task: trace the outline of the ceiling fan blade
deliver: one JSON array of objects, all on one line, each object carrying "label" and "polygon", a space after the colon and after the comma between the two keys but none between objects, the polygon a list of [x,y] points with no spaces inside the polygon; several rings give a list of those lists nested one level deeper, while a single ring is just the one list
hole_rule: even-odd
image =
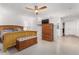
[{"label": "ceiling fan blade", "polygon": [[39,9],[39,10],[44,9],[48,8],[46,7],[48,6],[44,6],[40,8]]},{"label": "ceiling fan blade", "polygon": [[33,9],[28,7],[24,7],[29,10],[35,10]]}]

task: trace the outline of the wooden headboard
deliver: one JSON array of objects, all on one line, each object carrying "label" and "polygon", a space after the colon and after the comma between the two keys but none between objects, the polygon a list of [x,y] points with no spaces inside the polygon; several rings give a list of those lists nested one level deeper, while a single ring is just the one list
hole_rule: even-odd
[{"label": "wooden headboard", "polygon": [[18,27],[19,29],[23,30],[23,26],[15,25],[0,25],[0,30],[10,29],[17,30]]}]

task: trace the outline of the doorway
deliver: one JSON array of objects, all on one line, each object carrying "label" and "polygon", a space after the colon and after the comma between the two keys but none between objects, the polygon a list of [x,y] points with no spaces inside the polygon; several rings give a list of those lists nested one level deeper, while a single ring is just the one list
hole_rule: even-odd
[{"label": "doorway", "polygon": [[62,25],[63,25],[62,32],[62,36],[65,36],[65,22],[63,22]]}]

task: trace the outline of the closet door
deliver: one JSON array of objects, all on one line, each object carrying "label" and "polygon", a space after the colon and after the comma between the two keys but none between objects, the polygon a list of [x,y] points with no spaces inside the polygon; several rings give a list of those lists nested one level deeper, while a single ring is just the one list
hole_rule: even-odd
[{"label": "closet door", "polygon": [[68,35],[72,35],[79,36],[78,32],[79,34],[79,22],[78,24],[79,21],[75,20],[73,21],[66,22],[65,27],[65,34]]}]

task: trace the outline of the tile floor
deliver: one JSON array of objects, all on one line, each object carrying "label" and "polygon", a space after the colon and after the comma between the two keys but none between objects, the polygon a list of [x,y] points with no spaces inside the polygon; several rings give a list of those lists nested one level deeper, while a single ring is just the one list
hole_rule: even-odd
[{"label": "tile floor", "polygon": [[2,50],[2,45],[0,42],[0,54],[3,55],[75,55],[79,54],[79,38],[78,37],[70,36],[65,36],[67,37],[62,37],[62,38],[55,40],[57,41],[51,42],[50,42],[42,40],[38,40],[38,44],[36,44],[32,46],[21,51],[18,51],[14,48],[10,48],[7,52],[3,53]]}]

